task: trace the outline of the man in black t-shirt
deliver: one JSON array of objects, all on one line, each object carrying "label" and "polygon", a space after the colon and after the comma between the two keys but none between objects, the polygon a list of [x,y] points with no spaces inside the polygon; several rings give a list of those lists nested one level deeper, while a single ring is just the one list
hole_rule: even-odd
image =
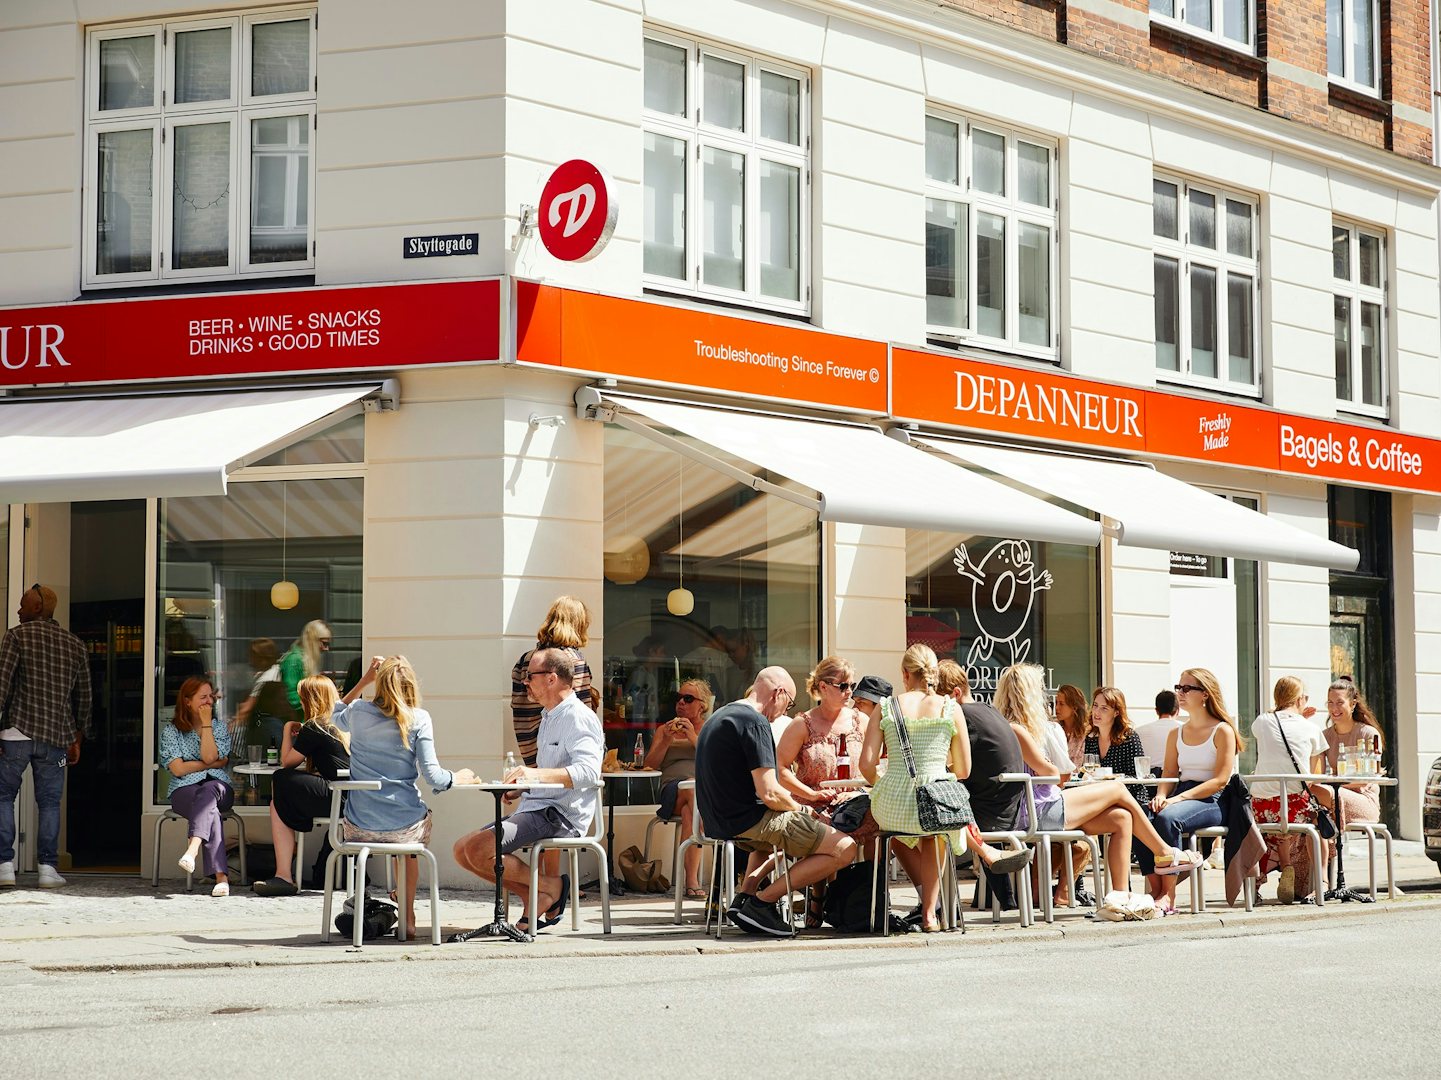
[{"label": "man in black t-shirt", "polygon": [[795,684],[784,668],[770,667],[760,671],[748,696],[714,712],[702,727],[696,746],[696,794],[707,837],[732,840],[751,852],[746,875],[726,916],[744,930],[787,938],[795,932],[775,906],[786,888],[781,877],[761,888],[766,855],[775,847],[798,861],[790,868],[790,886],[796,890],[828,877],[854,860],[857,848],[850,837],[821,823],[780,786],[776,772],[775,745],[770,722],[785,714],[795,701]]}]

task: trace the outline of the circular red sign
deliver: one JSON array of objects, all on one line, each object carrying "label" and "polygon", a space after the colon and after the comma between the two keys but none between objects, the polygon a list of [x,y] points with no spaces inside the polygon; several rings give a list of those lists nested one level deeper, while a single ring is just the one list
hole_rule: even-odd
[{"label": "circular red sign", "polygon": [[614,232],[618,211],[608,177],[595,165],[582,159],[573,159],[558,166],[545,184],[538,209],[541,239],[547,250],[559,260],[574,262],[586,261],[600,253]]}]

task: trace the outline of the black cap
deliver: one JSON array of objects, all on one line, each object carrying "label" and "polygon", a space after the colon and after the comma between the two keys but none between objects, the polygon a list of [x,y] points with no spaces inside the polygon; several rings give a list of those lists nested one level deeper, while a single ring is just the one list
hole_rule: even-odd
[{"label": "black cap", "polygon": [[890,682],[880,677],[872,675],[866,675],[860,679],[853,691],[853,698],[863,699],[878,703],[890,698],[893,694],[893,688]]}]

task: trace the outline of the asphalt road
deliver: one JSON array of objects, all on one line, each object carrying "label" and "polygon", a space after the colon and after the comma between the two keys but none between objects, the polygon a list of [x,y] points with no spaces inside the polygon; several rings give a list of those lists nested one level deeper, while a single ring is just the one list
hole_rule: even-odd
[{"label": "asphalt road", "polygon": [[944,942],[890,950],[769,950],[745,954],[541,959],[480,951],[454,959],[163,972],[48,974],[17,963],[0,966],[0,1076],[34,1076],[57,1068],[91,1077],[174,1074],[291,1076],[728,1077],[946,1076],[1107,1078],[1138,1075],[1431,1077],[1438,1073],[1437,1011],[1441,966],[1441,914],[1370,911],[1243,935],[1218,928],[1119,926],[1083,939],[981,943],[947,935]]}]

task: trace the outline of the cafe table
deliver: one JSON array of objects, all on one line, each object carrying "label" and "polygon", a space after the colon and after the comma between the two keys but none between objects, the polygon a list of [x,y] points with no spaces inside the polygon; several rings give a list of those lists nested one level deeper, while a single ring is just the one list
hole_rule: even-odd
[{"label": "cafe table", "polygon": [[[492,922],[472,930],[455,934],[448,940],[452,942],[466,942],[478,937],[506,938],[522,944],[534,940],[534,927],[528,934],[507,921],[507,900],[504,889],[504,859],[497,829],[494,871],[495,902]],[[558,783],[481,781],[476,783],[454,784],[450,791],[486,791],[493,794],[495,802],[495,822],[499,823],[503,816],[503,799],[507,794],[538,790],[558,790],[564,786]]]},{"label": "cafe table", "polygon": [[1341,790],[1353,783],[1374,784],[1387,787],[1397,786],[1398,778],[1381,775],[1352,774],[1343,776],[1325,774],[1316,778],[1313,782],[1326,784],[1333,790],[1333,813],[1337,829],[1335,844],[1337,871],[1335,887],[1324,894],[1327,901],[1373,903],[1374,899],[1367,891],[1346,887],[1344,868],[1344,849],[1345,829],[1344,812],[1340,795]]},{"label": "cafe table", "polygon": [[[606,798],[607,820],[606,849],[610,862],[610,890],[612,896],[624,896],[626,892],[623,876],[619,872],[614,843],[615,829],[615,800]],[[602,776],[606,782],[625,780],[628,797],[632,780],[659,778],[662,774],[660,770],[640,769],[626,769],[615,772],[603,772]]]},{"label": "cafe table", "polygon": [[826,790],[849,791],[862,791],[867,789],[869,785],[863,778],[850,778],[846,779],[832,779],[820,781],[819,788]]}]

